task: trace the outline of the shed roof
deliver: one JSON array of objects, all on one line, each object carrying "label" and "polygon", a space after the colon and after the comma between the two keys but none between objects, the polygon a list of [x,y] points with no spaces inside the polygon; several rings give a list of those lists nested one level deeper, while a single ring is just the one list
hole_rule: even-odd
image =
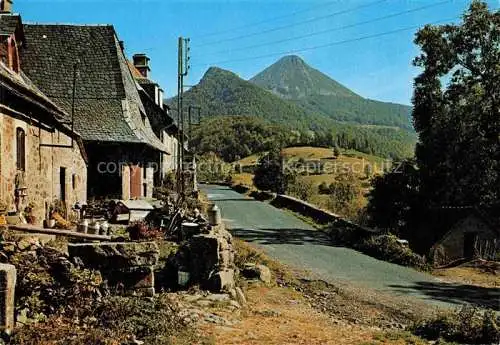
[{"label": "shed roof", "polygon": [[127,61],[121,48],[113,26],[109,25],[32,24],[25,24],[24,29],[26,40],[25,46],[21,51],[22,68],[30,78],[43,92],[68,113],[71,113],[74,69],[77,62],[75,106],[75,128],[86,141],[142,143],[162,151],[168,151],[152,131],[142,103],[133,77],[127,65]]}]

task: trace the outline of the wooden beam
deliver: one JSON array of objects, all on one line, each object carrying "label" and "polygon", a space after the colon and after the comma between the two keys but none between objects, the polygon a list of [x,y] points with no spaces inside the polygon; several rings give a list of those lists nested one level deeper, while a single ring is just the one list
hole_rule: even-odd
[{"label": "wooden beam", "polygon": [[60,236],[77,238],[82,240],[105,241],[111,241],[113,237],[106,235],[101,235],[81,233],[69,230],[61,230],[47,229],[31,225],[9,225],[5,226],[8,230],[23,231],[21,232],[43,234]]}]

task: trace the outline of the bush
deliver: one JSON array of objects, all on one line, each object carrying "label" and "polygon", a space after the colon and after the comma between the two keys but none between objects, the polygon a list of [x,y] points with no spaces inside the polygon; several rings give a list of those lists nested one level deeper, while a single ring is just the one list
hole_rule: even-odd
[{"label": "bush", "polygon": [[330,190],[328,184],[324,181],[318,186],[318,190],[319,194],[329,194],[330,192]]},{"label": "bush", "polygon": [[72,319],[57,317],[52,317],[45,322],[22,327],[15,333],[9,344],[14,345],[50,345],[54,344],[77,345],[116,345],[137,343],[133,339],[139,340],[149,345],[192,344],[209,344],[208,339],[197,334],[192,325],[185,322],[175,302],[166,295],[159,295],[152,298],[122,297],[107,297],[94,309],[92,315],[84,319]]},{"label": "bush", "polygon": [[481,310],[476,307],[467,305],[457,312],[442,313],[431,319],[419,321],[412,327],[412,331],[419,336],[431,340],[436,340],[441,338],[447,341],[471,344],[498,344],[500,341],[500,316],[495,314],[495,312],[490,310]]},{"label": "bush", "polygon": [[28,318],[39,319],[49,315],[57,314],[67,316],[81,315],[87,313],[92,307],[94,300],[104,293],[103,281],[99,272],[77,267],[69,261],[66,255],[51,247],[39,247],[35,253],[29,252],[15,252],[9,259],[9,263],[15,265],[17,270],[16,299],[16,311],[25,314]]},{"label": "bush", "polygon": [[397,237],[391,234],[385,235],[374,235],[361,229],[353,227],[346,227],[343,223],[339,226],[332,225],[328,228],[328,232],[333,242],[337,244],[342,244],[360,251],[375,258],[404,266],[409,266],[424,270],[428,269],[425,258],[415,253],[409,248],[399,243]]},{"label": "bush", "polygon": [[313,186],[312,182],[306,181],[299,177],[295,176],[288,183],[287,190],[287,194],[297,198],[304,201],[308,201],[313,194],[314,193]]},{"label": "bush", "polygon": [[130,239],[135,241],[140,240],[150,240],[161,239],[164,237],[164,233],[159,229],[152,226],[146,222],[142,221],[138,221],[133,223],[127,228],[127,232],[129,233]]},{"label": "bush", "polygon": [[409,248],[399,243],[397,237],[391,234],[387,235],[371,236],[358,245],[359,249],[366,254],[374,257],[383,260],[405,266],[415,267],[421,269],[427,269],[425,258],[415,253]]}]

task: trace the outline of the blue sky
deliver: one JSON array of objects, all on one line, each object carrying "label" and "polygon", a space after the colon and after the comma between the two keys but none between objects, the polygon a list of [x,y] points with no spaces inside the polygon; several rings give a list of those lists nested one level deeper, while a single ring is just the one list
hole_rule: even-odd
[{"label": "blue sky", "polygon": [[[287,52],[339,42],[344,42],[320,48],[297,52],[306,62],[363,96],[374,99],[410,105],[413,79],[419,70],[411,66],[411,59],[419,53],[413,42],[415,29],[408,30],[372,38],[353,41],[358,38],[443,20],[456,23],[470,1],[458,0],[390,0],[383,1],[369,0],[297,0],[279,1],[257,0],[250,1],[226,0],[169,1],[161,0],[14,0],[14,10],[22,15],[24,22],[95,24],[113,24],[121,40],[125,41],[126,53],[131,57],[134,53],[145,52],[151,58],[152,78],[160,83],[169,97],[176,93],[177,51],[177,36],[191,37],[192,68],[187,79],[188,85],[197,83],[209,66],[213,65],[233,71],[243,78],[248,79],[274,62]],[[489,8],[499,8],[499,0],[488,0]],[[325,33],[304,38],[284,41],[293,38],[325,31]],[[404,11],[414,11],[401,15],[395,15]],[[383,20],[376,19],[395,14]],[[420,10],[416,9],[425,6],[433,6]],[[361,25],[356,24],[367,21],[372,22]]]}]

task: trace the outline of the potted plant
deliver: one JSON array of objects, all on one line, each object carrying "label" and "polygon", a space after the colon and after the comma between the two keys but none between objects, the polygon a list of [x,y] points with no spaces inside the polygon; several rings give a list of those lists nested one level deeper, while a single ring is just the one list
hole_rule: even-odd
[{"label": "potted plant", "polygon": [[28,224],[30,224],[34,225],[36,222],[36,218],[33,213],[33,210],[35,206],[33,203],[29,203],[27,207],[24,210],[24,216]]}]

